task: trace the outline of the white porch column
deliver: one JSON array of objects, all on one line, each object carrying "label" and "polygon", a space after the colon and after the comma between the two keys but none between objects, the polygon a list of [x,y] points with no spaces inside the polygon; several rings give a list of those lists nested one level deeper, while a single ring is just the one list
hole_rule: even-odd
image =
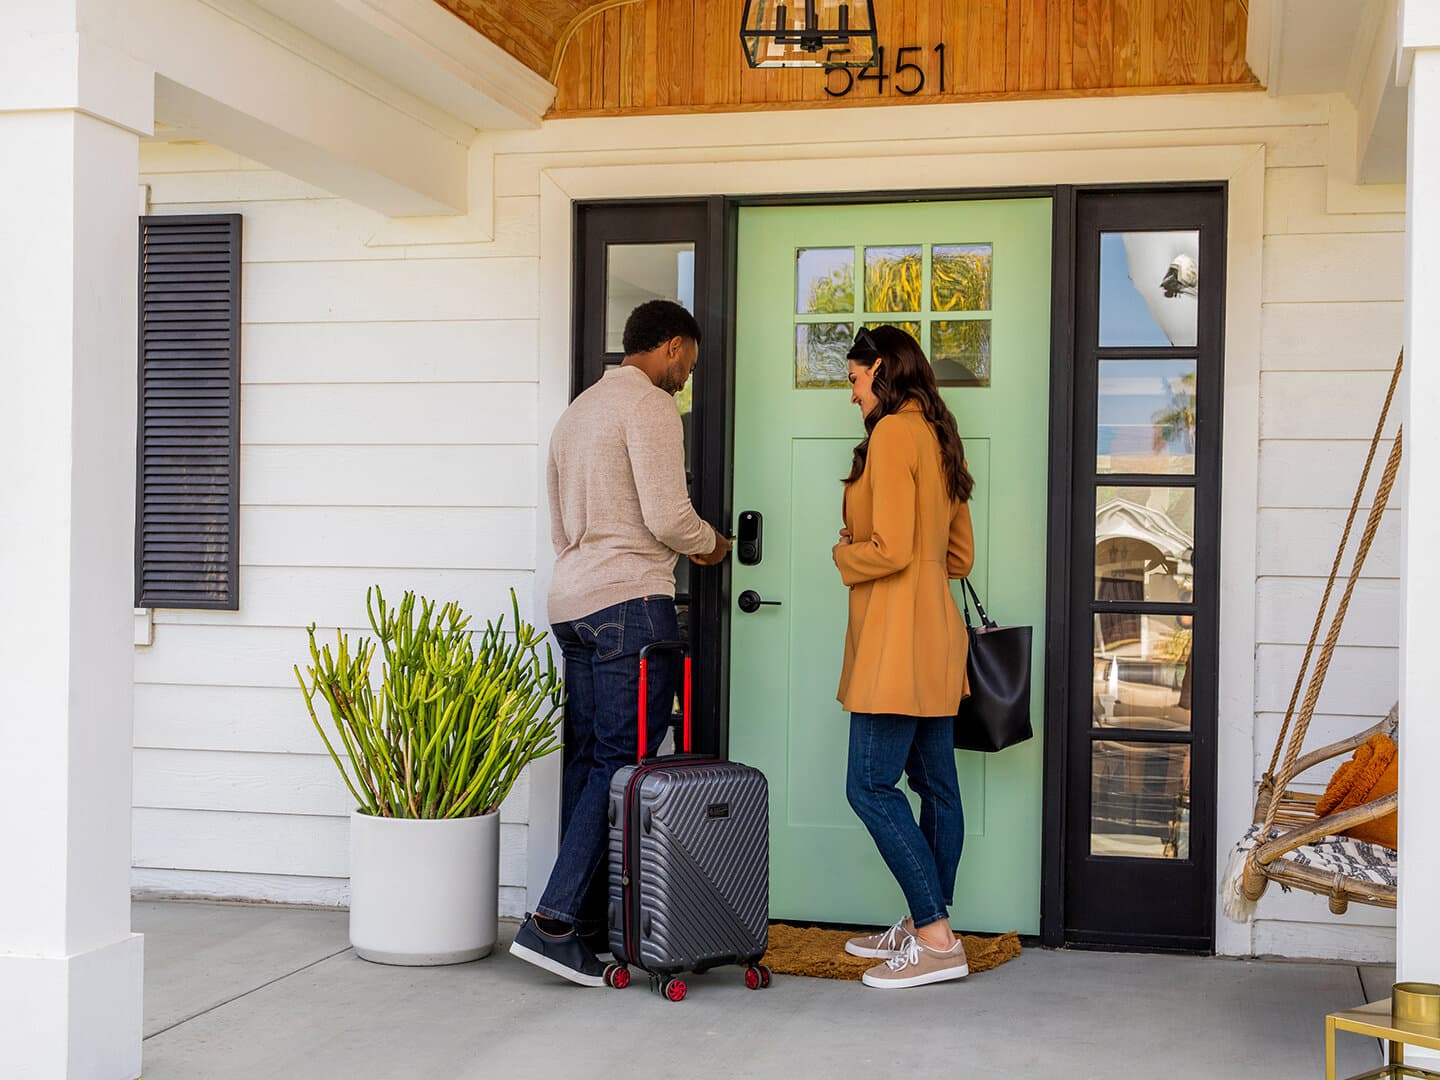
[{"label": "white porch column", "polygon": [[0,682],[0,756],[5,763],[0,791],[0,1074],[11,1080],[134,1078],[141,1068],[142,941],[130,931],[129,894],[132,710],[132,576],[135,420],[138,132],[151,124],[154,74],[108,45],[106,21],[124,17],[127,5],[109,0],[6,0],[0,7],[0,256]]},{"label": "white porch column", "polygon": [[1431,0],[1407,0],[1401,5],[1399,82],[1408,84],[1408,135],[1405,312],[1405,460],[1402,497],[1402,549],[1403,609],[1401,635],[1400,705],[1401,727],[1399,838],[1401,857],[1397,934],[1398,975],[1401,980],[1440,981],[1440,758],[1440,664],[1435,663],[1440,642],[1440,503],[1435,496],[1440,485],[1440,306],[1435,300],[1440,281],[1440,7]]}]

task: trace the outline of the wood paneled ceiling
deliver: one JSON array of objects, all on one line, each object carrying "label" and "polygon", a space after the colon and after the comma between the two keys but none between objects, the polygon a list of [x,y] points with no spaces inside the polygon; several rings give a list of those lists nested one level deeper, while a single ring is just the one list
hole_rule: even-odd
[{"label": "wood paneled ceiling", "polygon": [[1258,85],[1245,62],[1247,0],[874,0],[884,66],[867,74],[798,69],[751,70],[744,61],[737,34],[745,0],[436,0],[559,88],[551,116],[714,111],[1243,89]]},{"label": "wood paneled ceiling", "polygon": [[548,78],[557,44],[568,26],[584,11],[602,4],[605,0],[436,0],[443,6],[497,44],[534,71]]}]

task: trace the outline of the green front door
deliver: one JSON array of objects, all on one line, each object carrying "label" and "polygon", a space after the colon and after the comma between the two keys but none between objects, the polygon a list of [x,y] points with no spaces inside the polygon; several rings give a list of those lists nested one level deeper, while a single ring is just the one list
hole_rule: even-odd
[{"label": "green front door", "polygon": [[[953,913],[957,928],[1038,933],[1040,902],[1043,666],[1048,454],[1051,203],[1039,198],[929,204],[747,208],[740,212],[738,251],[734,496],[736,512],[757,511],[764,517],[762,559],[733,569],[730,756],[765,770],[771,791],[771,912],[775,918],[861,924],[887,924],[904,912],[903,897],[844,798],[848,719],[836,700],[848,599],[829,554],[841,525],[841,483],[863,429],[846,382],[845,354],[858,324],[895,323],[917,336],[941,379],[944,396],[956,414],[976,487],[972,510],[977,545],[973,581],[996,619],[1034,626],[1033,739],[997,755],[957,754],[966,818],[966,840]],[[746,589],[779,604],[744,613],[737,600]]]}]

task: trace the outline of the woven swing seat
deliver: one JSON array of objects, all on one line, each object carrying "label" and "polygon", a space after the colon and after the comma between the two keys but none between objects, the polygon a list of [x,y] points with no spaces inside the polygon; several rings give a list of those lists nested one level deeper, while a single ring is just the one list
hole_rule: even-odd
[{"label": "woven swing seat", "polygon": [[[1295,887],[1333,897],[1332,910],[1338,905],[1342,915],[1352,901],[1374,906],[1394,907],[1398,877],[1398,853],[1388,848],[1350,837],[1326,835],[1311,843],[1294,846],[1265,864],[1264,879],[1278,882],[1284,888]],[[1247,850],[1261,847],[1260,839],[1264,832],[1263,823],[1251,827],[1240,842],[1240,847]],[[1272,842],[1289,843],[1284,834],[1272,833]]]},{"label": "woven swing seat", "polygon": [[1303,746],[1346,613],[1394,485],[1402,456],[1403,430],[1398,430],[1352,563],[1352,568],[1306,688],[1306,677],[1381,437],[1403,366],[1403,351],[1395,369],[1307,647],[1270,764],[1260,784],[1252,825],[1233,850],[1222,893],[1225,911],[1238,921],[1248,920],[1269,882],[1328,896],[1331,912],[1343,915],[1351,902],[1395,908],[1399,853],[1386,847],[1344,835],[1349,831],[1397,812],[1397,792],[1324,817],[1317,816],[1318,794],[1293,787],[1299,776],[1325,762],[1352,752],[1380,733],[1398,741],[1398,705],[1377,725],[1344,740],[1302,755]]},{"label": "woven swing seat", "polygon": [[[1243,875],[1234,884],[1249,902],[1258,900],[1268,881],[1329,896],[1331,910],[1342,915],[1352,901],[1372,906],[1395,907],[1399,856],[1393,849],[1340,834],[1344,831],[1395,812],[1398,796],[1391,794],[1338,814],[1320,817],[1316,813],[1318,793],[1285,788],[1274,800],[1274,814],[1267,829],[1266,818],[1270,815],[1273,787],[1262,783],[1253,824],[1236,847],[1237,856],[1244,856]],[[1393,708],[1383,721],[1352,737],[1310,753],[1296,762],[1295,777],[1331,759],[1350,753],[1377,733],[1398,739],[1398,708]]]}]

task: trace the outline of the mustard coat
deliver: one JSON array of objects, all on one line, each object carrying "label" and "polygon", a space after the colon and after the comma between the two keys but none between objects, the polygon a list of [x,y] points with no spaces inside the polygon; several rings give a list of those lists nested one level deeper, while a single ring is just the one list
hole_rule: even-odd
[{"label": "mustard coat", "polygon": [[834,551],[842,582],[850,588],[848,625],[838,699],[847,711],[929,717],[954,715],[967,689],[968,636],[948,583],[971,572],[975,550],[969,504],[949,500],[938,442],[918,403],[912,401],[879,421],[872,433],[864,473],[846,489],[842,513],[853,540]]}]

